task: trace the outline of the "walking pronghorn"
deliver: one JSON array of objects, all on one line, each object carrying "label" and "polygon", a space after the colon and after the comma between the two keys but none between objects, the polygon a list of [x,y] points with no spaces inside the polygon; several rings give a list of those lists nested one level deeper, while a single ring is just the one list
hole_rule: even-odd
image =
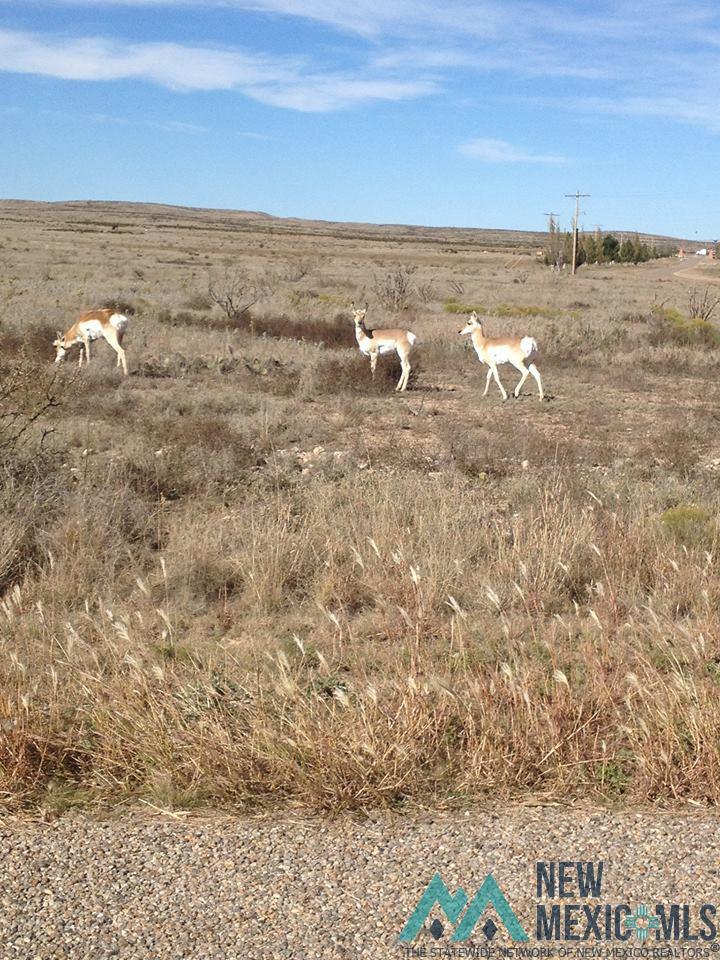
[{"label": "walking pronghorn", "polygon": [[505,401],[507,394],[500,380],[497,369],[498,364],[510,363],[520,371],[522,376],[513,394],[516,398],[530,373],[537,382],[540,401],[545,397],[539,371],[533,362],[540,351],[536,340],[528,336],[523,337],[493,338],[485,336],[482,323],[478,318],[477,312],[473,310],[465,327],[459,331],[460,336],[470,334],[475,350],[480,361],[488,365],[486,384],[483,396],[487,394],[492,376],[495,380]]},{"label": "walking pronghorn", "polygon": [[414,345],[417,341],[417,336],[409,330],[398,329],[376,329],[368,331],[364,322],[368,307],[367,302],[364,309],[356,309],[353,302],[351,306],[354,317],[356,340],[362,353],[370,357],[372,375],[374,376],[377,363],[378,355],[396,352],[400,360],[402,371],[400,378],[396,387],[396,391],[406,391],[411,368],[409,358]]},{"label": "walking pronghorn", "polygon": [[84,349],[87,363],[90,359],[90,341],[104,338],[117,353],[117,366],[122,365],[124,373],[128,374],[125,352],[120,344],[129,323],[127,317],[109,308],[82,313],[76,322],[64,335],[59,330],[55,341],[56,353],[55,363],[63,360],[68,350],[75,344],[80,344],[79,367],[82,367]]}]

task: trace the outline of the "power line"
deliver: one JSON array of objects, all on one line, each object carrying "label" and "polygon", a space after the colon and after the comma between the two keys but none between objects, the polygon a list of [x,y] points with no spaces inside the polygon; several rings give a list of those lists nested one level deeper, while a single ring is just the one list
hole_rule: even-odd
[{"label": "power line", "polygon": [[581,197],[585,198],[591,196],[588,194],[581,194],[578,189],[574,194],[565,194],[566,197],[575,197],[575,212],[573,220],[573,242],[572,265],[572,275],[575,275],[576,271],[577,246],[578,236],[579,205],[579,201]]}]

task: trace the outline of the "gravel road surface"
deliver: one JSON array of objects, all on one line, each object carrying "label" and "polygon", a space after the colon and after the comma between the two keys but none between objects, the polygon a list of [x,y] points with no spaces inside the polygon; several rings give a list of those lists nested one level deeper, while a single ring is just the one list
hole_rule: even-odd
[{"label": "gravel road surface", "polygon": [[[624,814],[543,806],[397,818],[317,820],[293,819],[285,815],[264,819],[126,817],[106,820],[69,816],[48,824],[7,819],[0,822],[0,960],[45,958],[156,960],[254,960],[258,958],[399,958],[411,955],[397,937],[433,874],[437,871],[453,893],[461,884],[471,898],[490,871],[535,943],[536,861],[604,861],[601,903],[720,905],[720,817],[705,811],[673,813],[650,811]],[[414,940],[415,955],[438,956],[451,945],[452,926],[435,942],[425,930]],[[491,944],[490,956],[499,958],[505,932],[502,928]],[[485,914],[468,943],[487,944],[480,930]]]}]

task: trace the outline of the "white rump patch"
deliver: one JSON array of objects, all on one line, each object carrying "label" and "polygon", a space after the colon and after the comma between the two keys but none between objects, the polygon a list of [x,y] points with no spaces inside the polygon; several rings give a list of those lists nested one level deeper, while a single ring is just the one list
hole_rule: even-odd
[{"label": "white rump patch", "polygon": [[417,342],[417,337],[413,332],[409,331],[407,331],[407,338],[410,344],[413,345]]},{"label": "white rump patch", "polygon": [[527,336],[522,338],[520,345],[521,345],[521,349],[525,357],[528,358],[538,353],[538,345],[536,340],[531,337]]},{"label": "white rump patch", "polygon": [[126,316],[121,314],[113,314],[110,318],[110,322],[115,329],[119,332],[124,332],[128,324],[128,320]]}]

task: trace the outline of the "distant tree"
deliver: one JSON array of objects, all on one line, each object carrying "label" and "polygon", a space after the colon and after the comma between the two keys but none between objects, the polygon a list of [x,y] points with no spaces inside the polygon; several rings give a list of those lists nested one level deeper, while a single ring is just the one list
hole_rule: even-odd
[{"label": "distant tree", "polygon": [[561,236],[557,222],[554,217],[550,217],[548,231],[548,240],[545,247],[543,257],[545,264],[558,269],[562,266],[563,260],[563,244],[561,241]]},{"label": "distant tree", "polygon": [[617,251],[616,259],[624,263],[636,262],[635,257],[635,246],[632,239],[624,239],[620,245]]},{"label": "distant tree", "polygon": [[646,241],[641,241],[636,237],[635,246],[635,253],[636,257],[635,262],[646,262],[652,258],[653,254],[652,248],[650,246]]},{"label": "distant tree", "polygon": [[602,241],[603,260],[610,261],[616,259],[617,257],[620,244],[616,237],[611,234],[606,234]]},{"label": "distant tree", "polygon": [[582,244],[585,254],[586,263],[596,263],[600,258],[600,254],[595,234],[587,234],[582,237]]}]

